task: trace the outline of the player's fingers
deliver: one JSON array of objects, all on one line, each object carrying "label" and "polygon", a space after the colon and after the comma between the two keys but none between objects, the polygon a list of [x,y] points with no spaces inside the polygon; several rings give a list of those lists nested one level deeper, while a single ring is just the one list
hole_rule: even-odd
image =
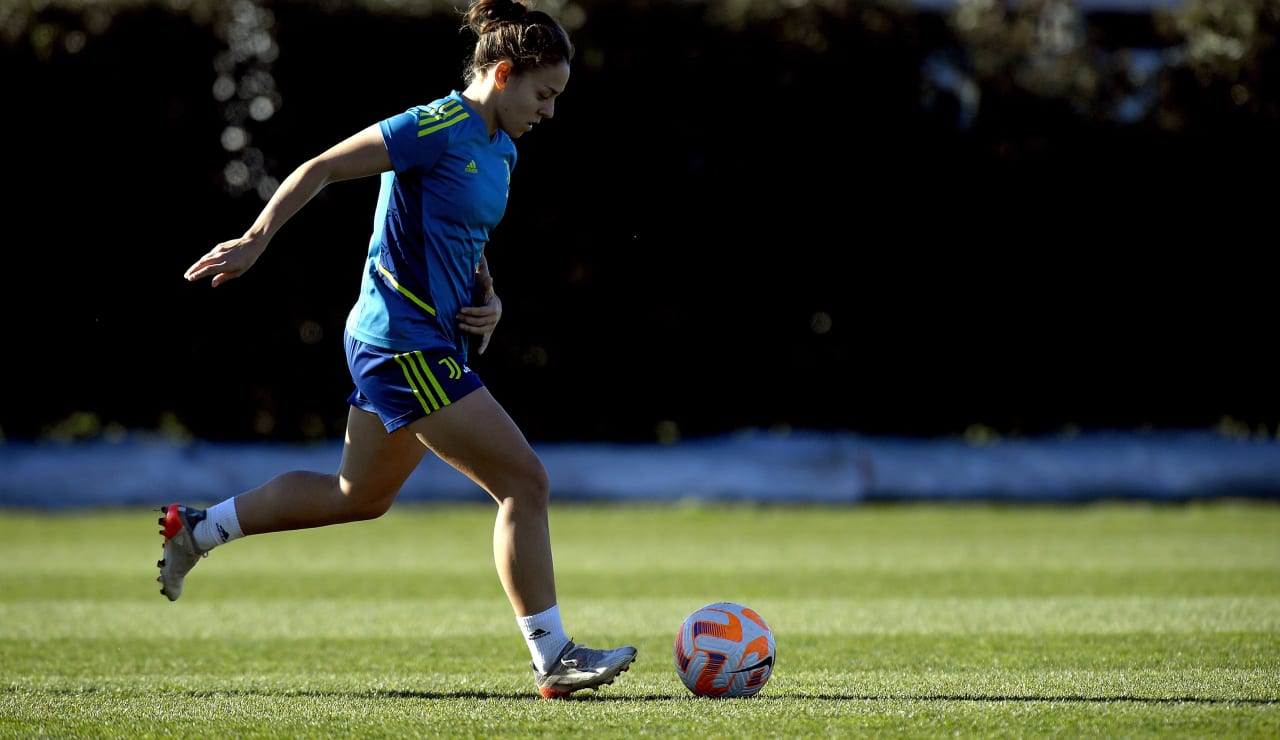
[{"label": "player's fingers", "polygon": [[211,279],[211,287],[216,287],[228,281],[239,277],[243,271],[237,270],[233,271],[220,272]]},{"label": "player's fingers", "polygon": [[214,266],[202,259],[187,269],[185,276],[189,279],[197,279],[207,274]]},{"label": "player's fingers", "polygon": [[225,267],[225,263],[207,263],[203,262],[198,262],[187,270],[185,276],[188,281],[196,281],[209,276],[212,274]]},{"label": "player's fingers", "polygon": [[490,306],[482,306],[478,307],[464,307],[459,310],[459,320],[464,321],[469,324],[478,326],[495,320],[495,312]]},{"label": "player's fingers", "polygon": [[204,255],[191,265],[187,270],[185,274],[189,280],[205,276],[212,270],[226,265],[226,254],[220,248],[215,248]]}]

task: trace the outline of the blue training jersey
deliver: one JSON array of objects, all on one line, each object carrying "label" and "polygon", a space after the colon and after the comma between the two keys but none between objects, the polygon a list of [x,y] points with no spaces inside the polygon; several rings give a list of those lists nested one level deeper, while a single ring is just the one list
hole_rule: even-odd
[{"label": "blue training jersey", "polygon": [[514,142],[503,130],[490,137],[484,120],[467,106],[456,89],[448,96],[381,121],[380,128],[394,169],[383,173],[359,298],[349,314],[346,328],[357,340],[393,351],[452,348],[466,356],[466,335],[456,328],[456,314],[470,303],[479,259],[491,231],[504,215],[512,170],[517,160]]}]

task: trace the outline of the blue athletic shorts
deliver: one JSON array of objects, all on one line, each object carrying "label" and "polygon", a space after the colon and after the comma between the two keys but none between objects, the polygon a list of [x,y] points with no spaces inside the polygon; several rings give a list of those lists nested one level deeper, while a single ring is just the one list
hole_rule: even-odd
[{"label": "blue athletic shorts", "polygon": [[404,352],[394,352],[364,343],[344,332],[347,361],[356,388],[347,399],[351,405],[378,415],[389,433],[445,407],[484,385],[481,380],[465,363],[460,353],[451,349],[433,349]]}]

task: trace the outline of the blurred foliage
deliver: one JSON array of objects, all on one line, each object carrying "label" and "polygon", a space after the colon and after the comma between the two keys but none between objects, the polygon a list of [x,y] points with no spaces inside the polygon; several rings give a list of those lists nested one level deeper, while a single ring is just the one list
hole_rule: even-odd
[{"label": "blurred foliage", "polygon": [[1280,50],[1277,44],[1280,33],[1280,3],[1275,0],[1187,0],[1186,5],[1177,12],[1156,14],[1157,27],[1164,37],[1179,47],[1182,53],[1174,75],[1188,79],[1183,86],[1185,94],[1203,95],[1247,113],[1261,116],[1268,121],[1280,120]]},{"label": "blurred foliage", "polygon": [[1080,112],[1096,111],[1100,107],[1097,102],[1104,92],[1101,82],[1109,62],[1087,41],[1084,16],[1072,3],[1061,0],[1033,0],[1014,6],[992,0],[961,0],[948,15],[949,24],[968,57],[969,71],[982,91],[982,97],[990,99],[1020,91],[1043,97],[1067,99]]},{"label": "blurred foliage", "polygon": [[[1072,0],[1029,0],[1017,4],[995,0],[958,0],[946,17],[963,53],[965,69],[983,100],[1021,94],[1065,102],[1078,114],[1096,121],[1126,123],[1149,120],[1164,130],[1182,130],[1191,111],[1211,107],[1216,102],[1263,116],[1270,121],[1280,120],[1280,97],[1276,93],[1276,38],[1280,23],[1280,4],[1272,0],[1188,0],[1177,8],[1153,8],[1149,13],[1153,33],[1121,45],[1106,37],[1106,14],[1086,14]],[[1146,102],[1135,116],[1134,102]]]},{"label": "blurred foliage", "polygon": [[[1271,272],[1245,251],[1272,205],[1256,181],[1280,163],[1276,0],[1197,0],[1148,12],[1087,11],[1071,0],[956,0],[939,10],[894,0],[757,0],[634,2],[542,0],[573,31],[580,62],[557,123],[521,144],[522,189],[495,238],[518,233],[519,248],[502,251],[504,327],[485,356],[484,374],[533,438],[682,437],[752,425],[831,426],[877,432],[1029,433],[1066,424],[1199,424],[1230,416],[1250,426],[1280,422],[1269,357]],[[342,253],[283,248],[257,269],[262,280],[235,282],[236,301],[178,279],[197,251],[244,227],[289,167],[394,107],[450,83],[463,59],[462,35],[454,22],[402,23],[402,17],[454,14],[461,5],[441,2],[0,0],[0,66],[31,113],[4,118],[5,138],[28,143],[10,165],[21,192],[8,237],[16,244],[45,244],[56,223],[55,255],[76,262],[57,276],[66,320],[31,316],[29,278],[51,268],[42,249],[15,250],[9,310],[40,344],[52,338],[101,360],[87,376],[71,363],[17,363],[24,396],[0,409],[8,437],[102,435],[113,423],[164,428],[177,435],[318,439],[342,433],[348,377],[334,340],[342,333],[353,270],[333,268]],[[366,244],[369,200],[354,182],[290,225],[291,244]],[[761,394],[761,346],[784,356],[801,381]],[[604,404],[566,403],[605,378],[629,389]],[[698,367],[699,378],[650,370],[649,351]],[[68,172],[95,173],[93,197],[47,197],[68,190]],[[92,140],[66,107],[95,111]],[[130,260],[98,244],[130,245]],[[146,335],[146,351],[121,353]]]},{"label": "blurred foliage", "polygon": [[[1077,115],[1100,122],[1127,123],[1148,119],[1171,131],[1185,127],[1191,96],[1207,95],[1223,104],[1273,120],[1280,119],[1276,41],[1280,23],[1280,3],[1275,0],[1188,0],[1175,7],[1155,3],[1148,11],[1127,14],[1148,17],[1154,33],[1145,42],[1158,57],[1157,64],[1135,58],[1132,48],[1112,47],[1101,29],[1116,12],[1087,12],[1074,0],[958,0],[941,6],[917,7],[908,0],[725,0],[721,2],[608,2],[604,0],[539,0],[534,5],[558,17],[574,32],[596,13],[645,13],[665,5],[693,7],[699,20],[737,34],[767,29],[780,43],[822,54],[831,50],[834,28],[855,23],[871,35],[909,36],[920,31],[911,27],[925,16],[942,15],[953,41],[937,44],[944,64],[958,68],[947,73],[949,94],[959,97],[955,104],[975,116],[981,103],[1012,94],[1063,102]],[[75,53],[109,30],[116,14],[150,8],[181,15],[211,29],[234,50],[257,30],[271,31],[271,9],[302,3],[210,0],[0,0],[0,43],[29,46],[39,59]],[[423,17],[460,13],[465,4],[443,0],[309,0],[303,4],[327,12]],[[928,100],[940,93],[934,80],[921,82]],[[244,65],[247,55],[238,53],[234,62]],[[245,23],[257,13],[262,21]],[[1196,108],[1207,102],[1196,97]]]}]

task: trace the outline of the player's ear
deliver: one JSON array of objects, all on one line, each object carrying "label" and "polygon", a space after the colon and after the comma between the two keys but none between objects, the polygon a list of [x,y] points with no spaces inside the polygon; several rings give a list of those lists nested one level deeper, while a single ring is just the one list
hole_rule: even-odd
[{"label": "player's ear", "polygon": [[513,64],[508,60],[502,60],[495,65],[494,73],[495,87],[500,90],[504,89],[508,83],[513,68]]}]

